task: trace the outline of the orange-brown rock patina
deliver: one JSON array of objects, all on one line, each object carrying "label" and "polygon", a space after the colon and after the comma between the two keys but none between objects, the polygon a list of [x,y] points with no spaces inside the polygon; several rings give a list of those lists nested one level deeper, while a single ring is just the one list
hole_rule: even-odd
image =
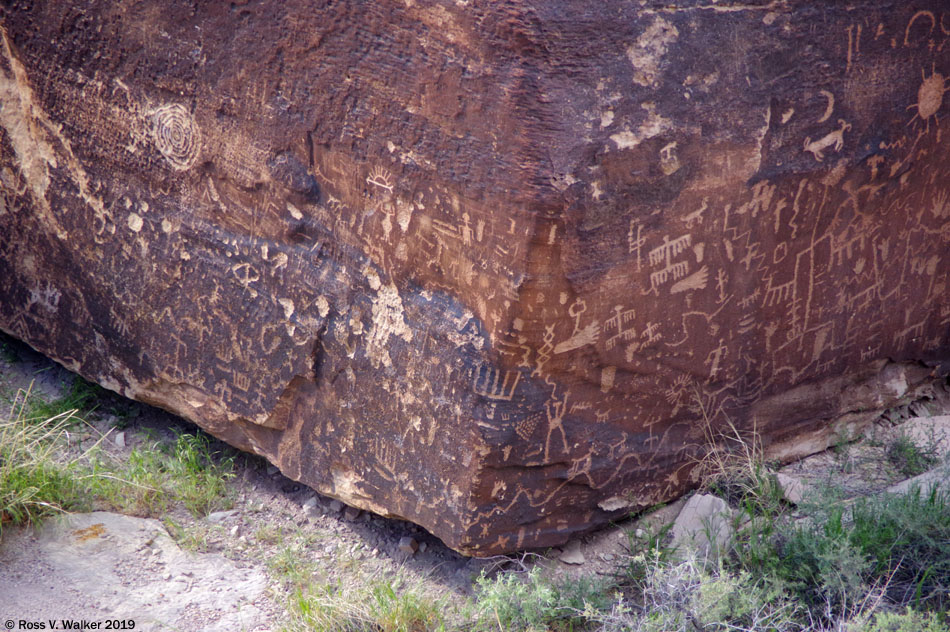
[{"label": "orange-brown rock patina", "polygon": [[824,446],[835,428],[854,426],[911,393],[950,352],[950,180],[946,115],[950,49],[950,13],[945,2],[804,2],[436,1],[314,2],[295,0],[216,2],[61,0],[0,5],[0,327],[109,389],[177,412],[237,446],[264,455],[290,476],[359,507],[416,521],[459,551],[477,555],[561,543],[572,534],[676,495],[695,484],[697,458],[726,422],[760,435],[769,454],[786,459]]}]

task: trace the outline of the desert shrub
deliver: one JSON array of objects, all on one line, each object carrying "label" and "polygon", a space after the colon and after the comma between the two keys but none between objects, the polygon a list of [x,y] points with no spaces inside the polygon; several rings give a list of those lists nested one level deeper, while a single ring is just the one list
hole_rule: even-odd
[{"label": "desert shrub", "polygon": [[928,470],[939,462],[939,455],[935,442],[928,445],[920,445],[907,435],[901,433],[887,446],[886,455],[891,464],[904,476],[911,477],[918,475]]}]

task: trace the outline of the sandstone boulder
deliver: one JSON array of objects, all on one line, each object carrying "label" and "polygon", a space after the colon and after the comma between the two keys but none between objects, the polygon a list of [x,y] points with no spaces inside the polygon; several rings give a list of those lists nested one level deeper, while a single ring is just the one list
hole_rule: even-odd
[{"label": "sandstone boulder", "polygon": [[679,494],[696,484],[696,463],[727,422],[761,437],[768,455],[783,461],[824,447],[832,437],[911,395],[949,356],[950,195],[945,117],[950,63],[950,15],[944,2],[705,2],[388,0],[314,3],[301,0],[238,0],[231,2],[63,0],[0,6],[0,328],[107,388],[179,413],[237,446],[266,456],[287,475],[354,506],[418,522],[459,551],[475,555],[563,543],[576,533]]}]

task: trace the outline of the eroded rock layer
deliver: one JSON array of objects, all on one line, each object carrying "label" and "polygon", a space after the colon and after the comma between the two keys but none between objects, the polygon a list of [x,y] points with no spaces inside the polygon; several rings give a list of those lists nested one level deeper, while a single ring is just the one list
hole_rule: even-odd
[{"label": "eroded rock layer", "polygon": [[418,522],[460,551],[478,555],[555,543],[626,512],[669,499],[695,484],[697,461],[724,427],[759,435],[770,455],[786,459],[823,447],[831,435],[908,396],[950,352],[950,184],[946,93],[950,87],[950,14],[944,2],[653,2],[388,0],[336,2],[269,0],[222,2],[61,0],[42,3],[4,1],[0,10],[0,327],[89,378],[131,397],[173,410],[241,448],[265,455],[288,475],[357,506]]}]

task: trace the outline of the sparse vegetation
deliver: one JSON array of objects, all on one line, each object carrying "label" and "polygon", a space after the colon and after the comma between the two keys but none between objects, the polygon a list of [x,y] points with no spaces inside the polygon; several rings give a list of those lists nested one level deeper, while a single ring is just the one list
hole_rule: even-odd
[{"label": "sparse vegetation", "polygon": [[611,591],[617,586],[614,582],[604,579],[586,578],[572,582],[554,582],[542,575],[537,567],[523,573],[507,572],[490,579],[484,574],[476,580],[476,630],[525,630],[531,632],[580,630],[588,618],[584,613],[588,610],[599,612],[611,606]]},{"label": "sparse vegetation", "polygon": [[[732,460],[716,455],[712,488],[732,503],[736,510],[736,532],[730,554],[725,558],[725,570],[739,577],[744,572],[762,580],[771,594],[779,595],[798,609],[797,629],[840,630],[847,623],[848,630],[883,629],[911,620],[946,623],[950,577],[950,494],[935,489],[924,495],[919,490],[903,495],[882,494],[854,499],[841,498],[833,487],[795,513],[781,501],[781,490],[766,466],[755,458],[759,451],[754,447],[745,446]],[[921,449],[902,436],[888,450],[889,457],[897,447],[904,463],[933,465],[937,460],[924,460]],[[916,469],[902,472],[908,476],[924,471]],[[901,615],[893,614],[902,608],[914,608]]]},{"label": "sparse vegetation", "polygon": [[196,516],[230,506],[232,498],[226,483],[233,475],[233,454],[224,455],[212,448],[212,442],[204,433],[180,434],[170,447],[158,441],[141,449],[135,448],[124,462],[111,457],[102,448],[103,435],[77,452],[77,438],[95,432],[78,413],[82,409],[87,415],[94,406],[96,390],[77,377],[63,397],[49,402],[29,390],[18,392],[8,413],[0,421],[0,529],[4,523],[22,524],[34,522],[52,513],[95,507],[116,509],[136,514],[156,515],[178,502]]},{"label": "sparse vegetation", "polygon": [[71,421],[79,423],[95,410],[98,400],[103,392],[101,387],[90,383],[75,374],[64,389],[63,395],[52,400],[48,400],[34,392],[30,392],[27,398],[29,406],[28,416],[35,419],[43,419],[54,418],[71,412]]}]

